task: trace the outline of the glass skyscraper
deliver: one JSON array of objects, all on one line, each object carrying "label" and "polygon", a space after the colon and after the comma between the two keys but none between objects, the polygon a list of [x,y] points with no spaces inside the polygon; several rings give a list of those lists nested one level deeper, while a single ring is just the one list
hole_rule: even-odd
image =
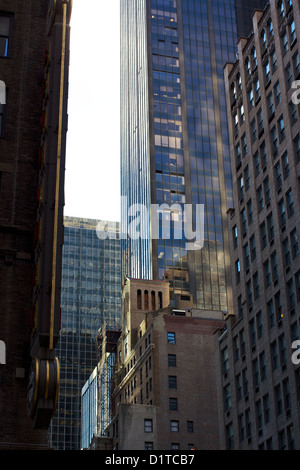
[{"label": "glass skyscraper", "polygon": [[[234,61],[238,36],[250,34],[251,15],[255,7],[262,7],[263,1],[242,2],[235,0],[121,0],[121,158],[122,234],[128,233],[128,226],[135,216],[140,223],[141,237],[123,237],[122,272],[136,278],[153,279],[169,278],[172,294],[192,295],[194,304],[197,308],[227,311],[231,302],[227,295],[226,280],[230,261],[227,246],[227,211],[232,205],[231,172],[223,68],[226,62]],[[188,250],[185,237],[175,236],[175,223],[185,210],[186,205],[193,207],[193,222],[195,228],[196,218],[194,208],[198,205],[204,205],[204,244],[202,250]],[[153,221],[156,217],[153,204],[160,205],[164,204],[169,207],[170,229],[167,236],[155,236]],[[181,206],[182,213],[175,212]]]},{"label": "glass skyscraper", "polygon": [[111,327],[120,328],[121,312],[121,263],[119,229],[119,223],[105,222],[101,221],[101,227],[95,220],[64,217],[64,237],[62,275],[61,310],[61,331],[56,353],[60,363],[61,375],[57,410],[49,430],[49,445],[57,450],[80,450],[81,426],[81,391],[97,364],[97,356],[96,339],[99,329],[107,324]]}]

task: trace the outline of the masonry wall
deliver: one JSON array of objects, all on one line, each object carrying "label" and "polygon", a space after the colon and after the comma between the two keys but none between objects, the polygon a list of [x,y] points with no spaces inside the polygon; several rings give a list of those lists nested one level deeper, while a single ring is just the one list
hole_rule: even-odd
[{"label": "masonry wall", "polygon": [[35,431],[27,415],[27,375],[29,363],[29,351],[30,311],[32,303],[33,247],[33,232],[35,224],[37,207],[36,196],[38,173],[37,166],[40,138],[40,121],[42,109],[42,85],[44,70],[44,53],[47,46],[46,23],[48,8],[48,0],[37,1],[32,0],[0,0],[0,12],[14,13],[11,37],[11,53],[9,58],[0,58],[0,79],[5,82],[7,89],[7,110],[5,136],[0,139],[0,172],[3,176],[0,191],[0,338],[6,345],[6,364],[0,364],[0,448],[47,448],[47,431]]}]

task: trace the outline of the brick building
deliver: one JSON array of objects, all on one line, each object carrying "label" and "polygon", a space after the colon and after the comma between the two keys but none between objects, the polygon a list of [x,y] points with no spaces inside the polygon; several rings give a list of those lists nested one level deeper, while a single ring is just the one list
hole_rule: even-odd
[{"label": "brick building", "polygon": [[184,308],[180,305],[173,309],[169,305],[169,284],[165,281],[151,281],[126,279],[123,288],[123,326],[120,338],[117,343],[114,385],[112,396],[113,404],[111,422],[104,432],[105,437],[92,441],[96,448],[103,448],[108,445],[109,439],[111,448],[122,450],[159,450],[174,449],[186,450],[195,448],[210,450],[219,448],[218,420],[214,332],[224,325],[222,312],[195,310],[189,305]]},{"label": "brick building", "polygon": [[247,38],[240,38],[238,45],[238,60],[233,64],[226,64],[225,76],[232,163],[234,206],[229,212],[229,232],[231,245],[232,271],[232,284],[234,292],[234,316],[229,316],[226,323],[227,329],[216,336],[217,346],[220,351],[220,371],[218,388],[220,392],[220,424],[222,448],[233,449],[300,449],[299,409],[300,389],[300,368],[291,361],[293,340],[299,339],[300,295],[300,262],[298,238],[300,233],[299,217],[300,193],[299,189],[300,163],[299,104],[295,99],[294,81],[300,78],[299,46],[300,32],[300,1],[272,0],[264,11],[256,11],[253,17],[253,33]]},{"label": "brick building", "polygon": [[5,358],[0,365],[0,448],[25,449],[47,448],[47,427],[55,406],[59,376],[59,369],[54,350],[59,331],[60,283],[65,143],[67,124],[67,97],[69,50],[69,23],[71,12],[71,2],[64,2],[0,0],[0,81],[5,84],[5,97],[0,104],[0,313],[0,338],[5,345]]}]

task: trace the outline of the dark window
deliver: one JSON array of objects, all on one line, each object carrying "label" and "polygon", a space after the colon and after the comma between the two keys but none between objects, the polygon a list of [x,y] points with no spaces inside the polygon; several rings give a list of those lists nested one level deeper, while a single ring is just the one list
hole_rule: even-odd
[{"label": "dark window", "polygon": [[193,421],[187,421],[187,432],[193,433],[194,431],[194,425]]},{"label": "dark window", "polygon": [[168,366],[171,367],[176,367],[176,355],[170,354],[168,356]]},{"label": "dark window", "polygon": [[12,19],[12,14],[2,12],[1,14],[0,12],[0,57],[9,57],[10,55],[11,41]]},{"label": "dark window", "polygon": [[178,408],[177,398],[169,398],[169,410],[177,410]]},{"label": "dark window", "polygon": [[176,389],[177,389],[177,376],[169,376],[168,379],[169,388]]}]

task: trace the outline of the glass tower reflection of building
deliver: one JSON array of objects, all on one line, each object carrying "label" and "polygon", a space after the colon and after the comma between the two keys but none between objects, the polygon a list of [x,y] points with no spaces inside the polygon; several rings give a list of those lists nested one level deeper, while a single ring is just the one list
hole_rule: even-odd
[{"label": "glass tower reflection of building", "polygon": [[100,238],[97,234],[97,221],[88,219],[65,217],[64,222],[65,227],[64,234],[61,303],[61,332],[56,354],[60,362],[61,373],[58,406],[49,430],[49,445],[56,450],[81,450],[81,391],[97,364],[96,336],[99,330],[103,325],[110,325],[111,329],[119,329],[121,317],[121,263],[119,229],[119,223],[105,222],[101,221],[101,227],[107,226],[106,238]]},{"label": "glass tower reflection of building", "polygon": [[[121,80],[121,154],[122,196],[126,196],[127,207],[122,208],[122,225],[128,220],[126,211],[133,202],[132,193],[141,203],[179,205],[204,204],[204,246],[202,250],[187,251],[184,237],[180,240],[173,236],[176,214],[169,214],[173,222],[168,239],[150,240],[151,227],[145,240],[139,241],[127,239],[124,243],[123,273],[136,277],[162,279],[167,273],[172,292],[182,294],[192,293],[195,307],[227,311],[226,266],[230,264],[228,257],[226,225],[228,208],[232,206],[231,172],[223,68],[226,62],[235,58],[238,33],[248,34],[243,25],[255,6],[261,6],[261,2],[252,0],[248,13],[243,10],[243,23],[238,22],[242,9],[241,1],[235,0],[121,0],[121,37],[122,41]],[[142,260],[143,251],[150,254],[150,259]],[[139,195],[147,193],[143,199]]]}]

